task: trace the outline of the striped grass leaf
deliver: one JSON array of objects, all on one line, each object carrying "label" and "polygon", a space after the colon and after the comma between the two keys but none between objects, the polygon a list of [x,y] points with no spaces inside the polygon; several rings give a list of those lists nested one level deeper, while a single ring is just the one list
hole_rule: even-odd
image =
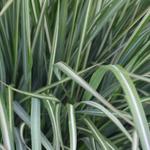
[{"label": "striped grass leaf", "polygon": [[132,150],[138,150],[139,148],[139,138],[136,131],[133,132],[133,137]]},{"label": "striped grass leaf", "polygon": [[32,98],[31,105],[31,136],[32,146],[32,150],[41,150],[41,128],[40,130],[41,126],[41,119],[39,118],[41,118],[40,114],[41,116],[40,100],[36,99],[37,98]]},{"label": "striped grass leaf", "polygon": [[100,146],[101,144],[102,149],[107,150],[109,150],[109,148],[106,141],[103,136],[99,131],[91,120],[85,118],[84,120],[89,129],[91,130],[92,134],[98,142],[99,144]]},{"label": "striped grass leaf", "polygon": [[61,106],[62,108],[61,104],[58,103],[56,106],[55,114],[56,120],[56,124],[59,138],[60,143],[62,150],[64,150],[64,145],[62,135],[61,131],[62,133],[61,122],[60,118],[61,112]]},{"label": "striped grass leaf", "polygon": [[4,14],[13,2],[13,0],[8,0],[0,11],[0,17]]},{"label": "striped grass leaf", "polygon": [[9,119],[8,115],[6,111],[7,110],[5,105],[4,100],[1,94],[0,97],[0,120],[1,128],[2,136],[4,144],[4,147],[8,150],[14,150],[13,144],[13,140],[11,139],[12,137],[10,130],[9,122],[8,118]]},{"label": "striped grass leaf", "polygon": [[[150,133],[149,132],[150,120],[149,116],[150,92],[150,63],[149,65],[150,55],[149,47],[150,43],[149,37],[150,29],[149,23],[150,15],[150,2],[147,0],[83,0],[66,0],[62,1],[58,0],[1,0],[0,6],[0,91],[2,94],[0,100],[0,149],[15,149],[19,150],[32,149],[44,149],[51,150],[60,149],[64,150],[77,149],[83,150],[86,149],[93,150],[106,149],[101,146],[104,142],[108,149],[118,149],[122,150],[127,149],[139,150],[140,149],[149,150]],[[119,64],[125,68],[128,72],[118,66],[108,64]],[[40,103],[32,103],[34,99]],[[66,65],[58,61],[64,61]],[[39,142],[33,139],[38,138]],[[42,119],[39,118],[42,113]],[[99,138],[103,139],[102,143]],[[100,66],[104,64],[107,66]],[[86,117],[91,119],[85,119]],[[38,142],[37,144],[32,144]]]},{"label": "striped grass leaf", "polygon": [[14,56],[14,60],[13,58],[14,62],[13,60],[14,64],[13,77],[13,82],[15,85],[17,76],[18,62],[18,53],[19,39],[19,21],[20,7],[20,0],[16,0],[13,5],[14,9],[15,7],[14,16],[13,16],[15,19],[15,24],[13,28],[14,39],[13,44],[13,48],[14,50],[13,49]]},{"label": "striped grass leaf", "polygon": [[74,106],[70,104],[69,103],[67,108],[68,108],[69,125],[69,129],[70,141],[70,149],[72,150],[76,150],[77,148],[77,133],[76,124],[75,113]]},{"label": "striped grass leaf", "polygon": [[[21,22],[22,26],[21,31],[23,43],[22,50],[23,48],[22,52],[23,58],[23,67],[24,77],[24,81],[23,88],[28,89],[26,90],[30,90],[31,86],[31,73],[32,61],[31,44],[30,33],[31,35],[30,27],[30,23],[29,6],[29,0],[23,0],[22,3],[22,8],[21,6],[22,13],[21,11],[22,15],[22,19],[21,17],[22,21]],[[28,83],[29,81],[29,85]]]},{"label": "striped grass leaf", "polygon": [[45,100],[47,101],[44,101],[44,105],[49,115],[49,117],[51,121],[53,133],[53,138],[54,136],[53,140],[54,138],[53,142],[54,140],[53,145],[54,148],[55,146],[55,149],[59,150],[60,148],[59,138],[60,138],[58,130],[56,121],[55,114],[54,109],[55,111],[56,104],[49,101],[50,100]]},{"label": "striped grass leaf", "polygon": [[14,118],[13,103],[13,93],[11,89],[9,87],[8,90],[8,119],[10,130],[10,135],[8,136],[11,136],[12,143],[14,143]]}]

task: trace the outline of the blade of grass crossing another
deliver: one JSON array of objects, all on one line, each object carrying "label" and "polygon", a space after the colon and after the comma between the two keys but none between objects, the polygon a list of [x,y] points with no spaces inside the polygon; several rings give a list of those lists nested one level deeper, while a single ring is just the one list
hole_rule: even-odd
[{"label": "blade of grass crossing another", "polygon": [[[34,50],[38,36],[40,32],[40,29],[41,27],[43,19],[44,21],[43,17],[44,19],[44,14],[46,7],[47,0],[45,0],[43,4],[40,16],[39,20],[35,34],[33,41],[32,47],[31,50],[32,48],[32,53],[34,53]],[[33,4],[33,6],[34,6],[34,5]],[[35,16],[36,16],[36,15],[35,14]]]},{"label": "blade of grass crossing another", "polygon": [[[105,73],[105,70],[103,69],[100,70],[95,72],[92,76],[90,80],[89,85],[96,90],[98,87]],[[83,96],[83,100],[90,100],[92,96],[92,94],[90,92],[86,91],[85,91]]]},{"label": "blade of grass crossing another", "polygon": [[114,107],[103,97],[93,88],[84,80],[79,76],[69,67],[65,64],[61,62],[59,62],[56,64],[56,68],[57,67],[62,71],[73,80],[86,90],[90,93],[95,97],[103,104],[108,108],[119,115],[122,118],[130,124],[133,125],[132,121],[130,120],[126,117],[118,110]]},{"label": "blade of grass crossing another", "polygon": [[91,120],[85,118],[84,120],[89,129],[92,131],[92,134],[95,138],[99,144],[100,146],[101,144],[102,149],[105,150],[109,150],[109,148],[106,142],[106,141],[103,136],[98,130],[94,124],[93,124]]},{"label": "blade of grass crossing another", "polygon": [[60,101],[52,95],[50,96],[49,94],[49,96],[38,94],[34,94],[30,92],[23,91],[12,87],[13,86],[8,85],[2,81],[0,79],[0,83],[1,83],[12,90],[17,92],[18,93],[29,96],[42,99],[46,99],[58,102]]}]

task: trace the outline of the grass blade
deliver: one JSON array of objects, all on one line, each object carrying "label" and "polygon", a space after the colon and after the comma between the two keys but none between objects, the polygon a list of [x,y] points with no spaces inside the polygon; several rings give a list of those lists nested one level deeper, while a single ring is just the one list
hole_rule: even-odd
[{"label": "grass blade", "polygon": [[2,136],[3,137],[4,147],[8,150],[13,150],[14,148],[13,149],[13,144],[11,138],[10,130],[9,126],[7,113],[6,110],[6,105],[5,107],[4,101],[1,95],[0,96],[0,121]]},{"label": "grass blade", "polygon": [[41,122],[40,115],[40,101],[37,99],[33,98],[32,100],[31,115],[31,134],[32,146],[32,150],[41,150],[41,135],[40,126]]},{"label": "grass blade", "polygon": [[133,139],[132,150],[138,150],[139,149],[139,145],[138,147],[139,143],[138,139],[139,141],[137,133],[135,130],[133,134]]},{"label": "grass blade", "polygon": [[[9,116],[8,114],[9,121],[10,133],[9,137],[10,135],[12,142],[13,143],[14,143],[14,117],[13,106],[13,93],[11,89],[9,87],[8,89],[8,108]],[[14,144],[13,145],[14,148]]]},{"label": "grass blade", "polygon": [[69,123],[69,127],[70,141],[70,150],[76,150],[77,146],[77,134],[76,127],[75,114],[73,105],[69,104],[68,105],[68,109]]},{"label": "grass blade", "polygon": [[0,18],[10,6],[12,4],[13,0],[8,0],[4,6],[1,10],[0,13]]},{"label": "grass blade", "polygon": [[62,137],[62,133],[60,132],[62,132],[61,127],[61,122],[60,118],[61,112],[61,104],[57,104],[56,107],[55,114],[56,118],[56,122],[58,133],[59,139],[62,149],[63,150],[64,150],[64,146]]},{"label": "grass blade", "polygon": [[50,120],[51,120],[53,132],[54,141],[53,146],[54,144],[55,149],[59,150],[60,148],[59,139],[58,132],[59,134],[56,122],[56,120],[54,112],[55,106],[57,104],[54,104],[48,100],[47,99],[44,103],[45,107],[46,108],[49,115]]}]

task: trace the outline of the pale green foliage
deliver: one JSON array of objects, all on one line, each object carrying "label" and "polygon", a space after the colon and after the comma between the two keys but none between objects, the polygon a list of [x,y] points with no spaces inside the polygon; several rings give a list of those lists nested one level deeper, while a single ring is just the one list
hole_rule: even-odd
[{"label": "pale green foliage", "polygon": [[43,149],[50,150],[137,150],[150,150],[150,105],[150,35],[150,4],[149,0],[0,0],[0,130],[0,149],[15,150],[27,150],[25,149],[39,150]]}]

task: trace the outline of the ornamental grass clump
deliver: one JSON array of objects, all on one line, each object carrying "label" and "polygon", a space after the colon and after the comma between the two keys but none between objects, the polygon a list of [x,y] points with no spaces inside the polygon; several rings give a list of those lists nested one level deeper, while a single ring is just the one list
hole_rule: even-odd
[{"label": "ornamental grass clump", "polygon": [[0,149],[5,150],[105,150],[150,150],[150,44],[150,2],[147,0],[1,0],[0,3]]}]

